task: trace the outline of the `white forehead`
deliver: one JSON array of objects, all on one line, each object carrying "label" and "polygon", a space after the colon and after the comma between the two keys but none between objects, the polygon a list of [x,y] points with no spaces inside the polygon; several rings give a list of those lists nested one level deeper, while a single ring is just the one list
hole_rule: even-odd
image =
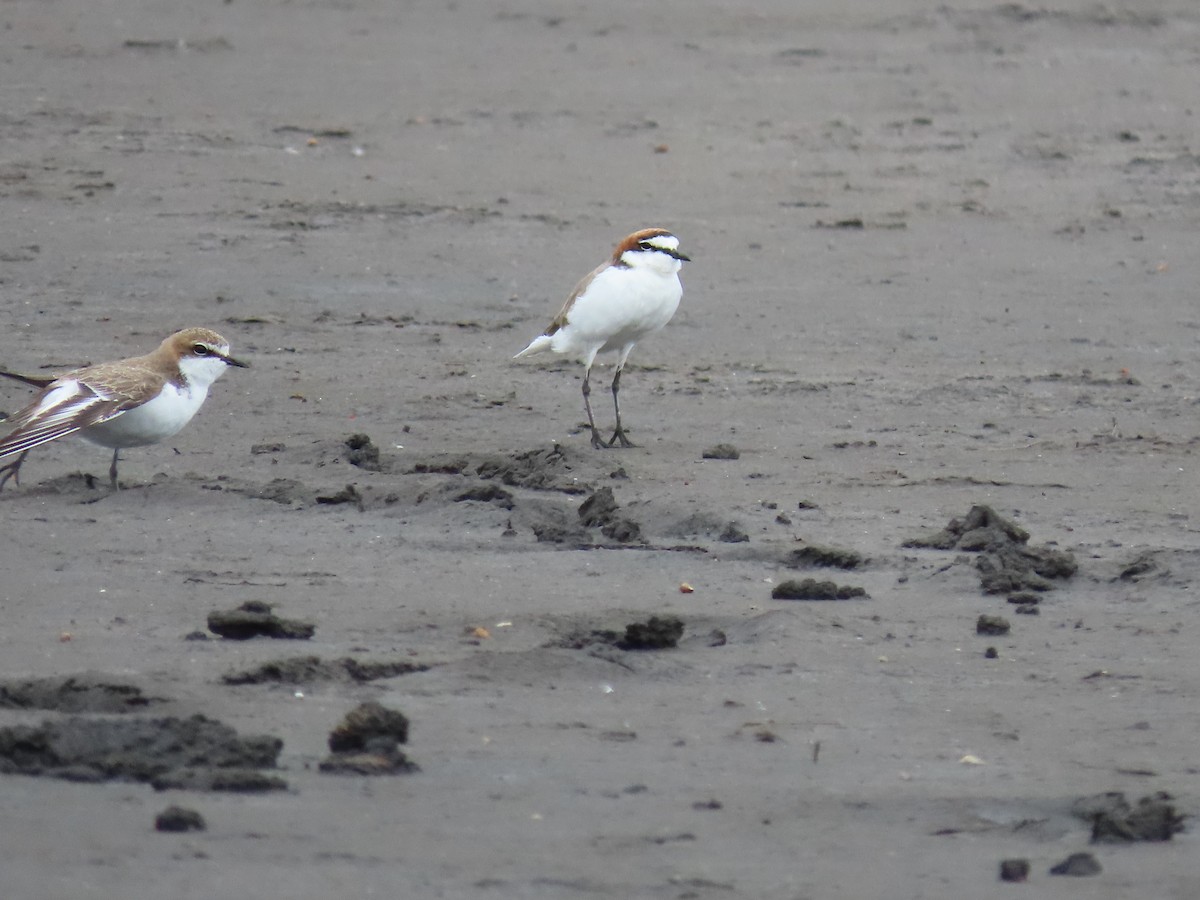
[{"label": "white forehead", "polygon": [[660,234],[647,238],[643,242],[660,249],[669,250],[678,250],[680,242],[676,236],[669,234]]}]

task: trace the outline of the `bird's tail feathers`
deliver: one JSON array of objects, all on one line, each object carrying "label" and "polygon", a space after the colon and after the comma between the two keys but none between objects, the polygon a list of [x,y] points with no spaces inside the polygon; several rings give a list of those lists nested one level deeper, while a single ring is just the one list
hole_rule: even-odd
[{"label": "bird's tail feathers", "polygon": [[48,386],[57,379],[53,376],[33,376],[25,375],[0,368],[0,375],[13,380],[18,381],[33,387],[44,388]]},{"label": "bird's tail feathers", "polygon": [[533,339],[528,346],[512,358],[516,359],[551,350],[552,338],[550,335],[543,334]]}]

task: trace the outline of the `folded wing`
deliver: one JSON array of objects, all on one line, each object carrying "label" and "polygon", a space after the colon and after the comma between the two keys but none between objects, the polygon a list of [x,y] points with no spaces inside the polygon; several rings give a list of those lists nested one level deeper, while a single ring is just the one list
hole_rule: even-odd
[{"label": "folded wing", "polygon": [[118,390],[113,390],[107,386],[89,384],[75,377],[65,376],[52,384],[31,404],[13,415],[4,424],[13,428],[0,442],[0,458],[17,454],[114,418],[139,404],[132,397]]}]

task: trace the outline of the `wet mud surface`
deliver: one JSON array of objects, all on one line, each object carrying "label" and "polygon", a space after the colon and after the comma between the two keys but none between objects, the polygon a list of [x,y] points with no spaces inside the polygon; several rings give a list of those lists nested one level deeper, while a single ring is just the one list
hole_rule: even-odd
[{"label": "wet mud surface", "polygon": [[[1200,337],[1195,111],[1200,15],[1192,3],[754,4],[276,2],[211,4],[13,0],[0,6],[0,204],[0,367],[39,375],[145,349],[187,324],[216,327],[253,366],[224,376],[190,426],[164,444],[122,452],[120,492],[107,489],[108,453],[68,439],[36,450],[0,496],[0,861],[6,898],[239,900],[263,889],[299,900],[344,896],[696,898],[1045,897],[1200,896],[1195,868],[1197,633]],[[574,361],[510,361],[624,233],[653,224],[675,229],[690,257],[676,319],[633,351],[622,378],[621,414],[637,449],[592,451]],[[168,803],[195,811],[205,830],[155,831]],[[30,392],[5,381],[0,410],[20,409]],[[603,356],[592,383],[612,380]]]}]

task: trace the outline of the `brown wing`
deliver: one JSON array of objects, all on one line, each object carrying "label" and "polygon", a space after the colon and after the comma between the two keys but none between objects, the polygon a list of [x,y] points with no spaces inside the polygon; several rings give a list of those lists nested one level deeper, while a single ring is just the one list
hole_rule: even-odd
[{"label": "brown wing", "polygon": [[569,296],[561,310],[542,334],[550,337],[567,324],[570,312],[576,301],[587,289],[596,277],[613,263],[611,261],[603,263],[583,278],[577,285]]},{"label": "brown wing", "polygon": [[156,392],[165,381],[151,370],[125,364],[101,364],[59,377],[41,392],[33,402],[13,415],[7,422],[13,429],[0,442],[0,458],[22,452],[109,420],[139,405],[149,392]]}]

